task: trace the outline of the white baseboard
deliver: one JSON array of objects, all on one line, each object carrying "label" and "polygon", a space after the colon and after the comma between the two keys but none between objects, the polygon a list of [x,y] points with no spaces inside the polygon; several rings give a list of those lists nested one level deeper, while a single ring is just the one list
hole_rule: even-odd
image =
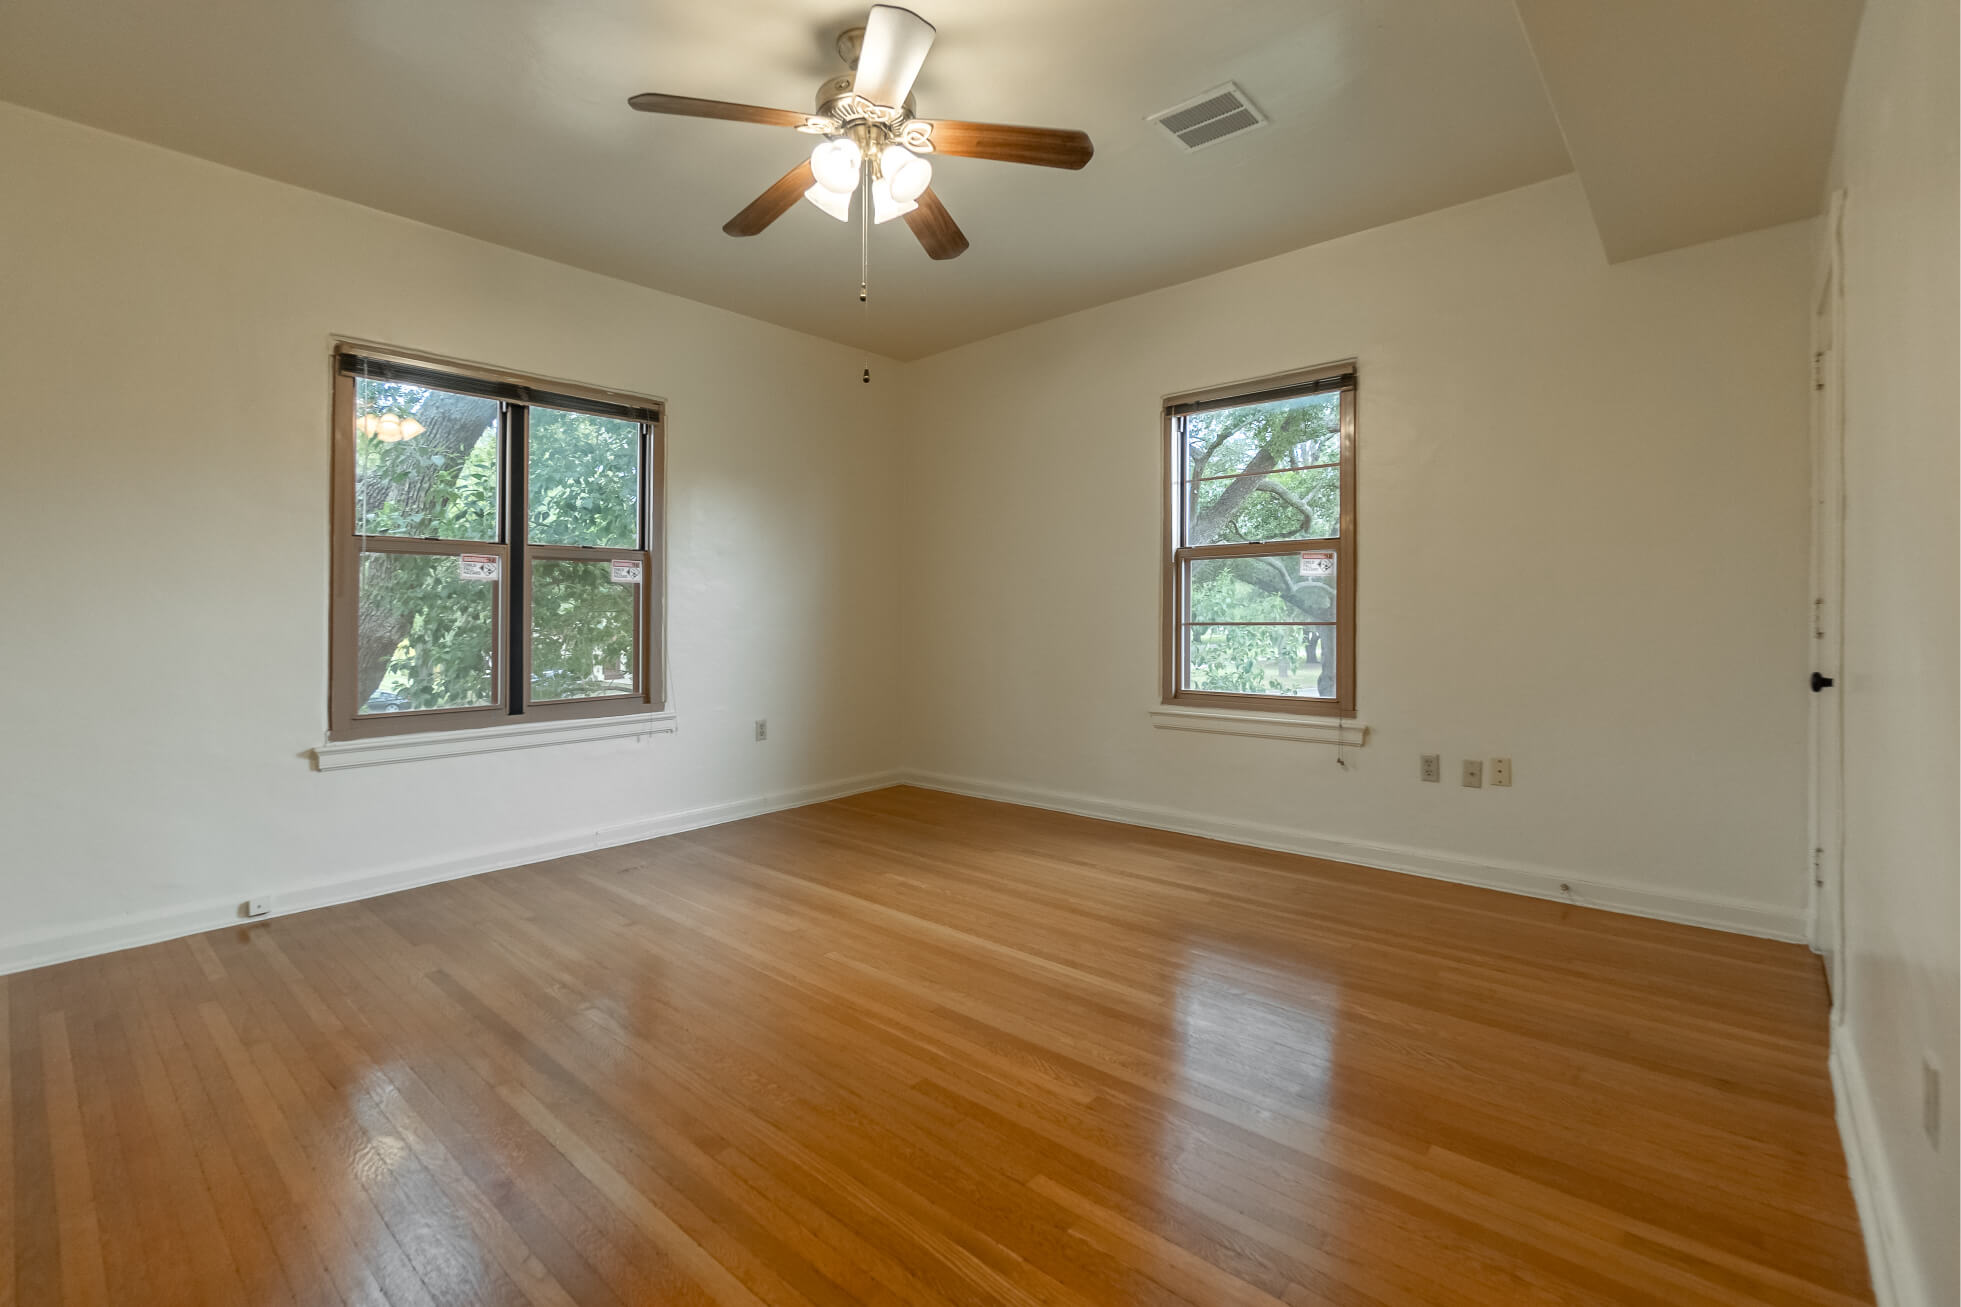
[{"label": "white baseboard", "polygon": [[1794,942],[1808,938],[1804,909],[1784,909],[1727,898],[1629,884],[1541,866],[1471,857],[1443,851],[1351,840],[1275,825],[1243,821],[1035,787],[927,772],[911,772],[904,782],[925,788],[1024,805],[1482,887],[1736,933]]},{"label": "white baseboard", "polygon": [[[1612,882],[1560,870],[1401,846],[1361,842],[1262,823],[1245,822],[1035,787],[934,773],[893,771],[870,774],[516,844],[508,844],[277,891],[278,915],[344,902],[811,804],[901,783],[1305,855],[1758,936],[1797,941],[1807,938],[1804,914],[1726,899]],[[238,924],[240,894],[150,913],[123,916],[0,940],[0,975]]]},{"label": "white baseboard", "polygon": [[[276,891],[277,916],[342,903],[477,874],[625,844],[842,797],[901,783],[902,775],[886,771],[641,819],[624,824],[504,845]],[[241,924],[237,909],[248,894],[240,892],[231,897],[148,913],[120,916],[82,925],[29,933],[0,941],[0,975]]]},{"label": "white baseboard", "polygon": [[1877,1307],[1935,1307],[1942,1301],[1921,1280],[1917,1267],[1907,1252],[1909,1234],[1900,1207],[1900,1200],[1879,1134],[1874,1104],[1860,1063],[1843,1026],[1832,1027],[1830,1069],[1835,1099],[1835,1112],[1855,1204],[1863,1233]]}]

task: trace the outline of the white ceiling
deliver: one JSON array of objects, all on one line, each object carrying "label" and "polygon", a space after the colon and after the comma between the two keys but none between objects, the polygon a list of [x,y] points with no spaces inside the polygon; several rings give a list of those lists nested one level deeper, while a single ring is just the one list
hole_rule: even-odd
[{"label": "white ceiling", "polygon": [[[759,238],[730,239],[720,225],[810,149],[811,138],[785,130],[633,113],[625,99],[646,89],[807,110],[822,79],[845,70],[833,50],[836,32],[863,21],[866,4],[840,0],[5,0],[0,39],[0,98],[601,272],[903,358],[1569,171],[1567,157],[1511,0],[915,0],[940,33],[915,91],[921,115],[1084,128],[1098,152],[1081,174],[955,158],[937,161],[935,188],[973,243],[958,261],[930,263],[901,222],[874,230],[872,305],[857,304],[858,234],[802,203]],[[1144,116],[1232,79],[1272,118],[1271,126],[1191,155],[1179,153]]]},{"label": "white ceiling", "polygon": [[[1830,144],[1817,105],[1836,101],[1856,0],[1521,0],[1548,65],[1544,81],[1512,0],[912,0],[940,32],[915,91],[921,115],[1085,129],[1097,155],[1081,174],[955,158],[937,160],[934,187],[973,243],[957,261],[930,263],[901,222],[874,230],[871,305],[857,304],[858,233],[802,203],[759,238],[729,239],[720,225],[807,152],[812,138],[788,130],[633,113],[625,99],[645,89],[806,110],[820,81],[840,72],[835,34],[864,20],[864,0],[5,0],[0,27],[0,98],[617,277],[904,358],[1570,171],[1569,138],[1611,250],[1658,248],[1793,217],[1791,195],[1816,194]],[[1233,79],[1271,119],[1270,126],[1193,154],[1180,153],[1145,116]],[[1695,146],[1713,165],[1668,173],[1666,141],[1685,126],[1713,136]],[[1738,177],[1734,160],[1761,157],[1778,115],[1746,109],[1765,98],[1802,119],[1774,141],[1775,162]],[[1658,182],[1674,191],[1670,213],[1643,213]],[[1687,58],[1711,23],[1721,41],[1711,58]],[[1699,97],[1694,114],[1668,113],[1686,88]],[[1729,82],[1739,60],[1759,74]]]}]

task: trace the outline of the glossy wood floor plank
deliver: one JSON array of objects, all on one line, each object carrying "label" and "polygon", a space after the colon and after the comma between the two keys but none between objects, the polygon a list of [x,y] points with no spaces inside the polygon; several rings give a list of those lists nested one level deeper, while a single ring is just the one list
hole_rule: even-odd
[{"label": "glossy wood floor plank", "polygon": [[1804,949],[1161,833],[902,788],[0,979],[0,1307],[93,1303],[572,1307],[739,1303],[749,1307],[1211,1307],[1589,1304],[1835,1307],[1872,1301],[1831,1110],[1821,972]]}]

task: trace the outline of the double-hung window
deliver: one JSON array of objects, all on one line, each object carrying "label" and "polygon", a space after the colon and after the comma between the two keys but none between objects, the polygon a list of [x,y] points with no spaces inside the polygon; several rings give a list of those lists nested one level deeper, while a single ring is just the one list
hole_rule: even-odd
[{"label": "double-hung window", "polygon": [[333,739],[652,711],[662,706],[659,502],[662,406],[644,398],[349,346],[335,351],[333,557],[329,721]]},{"label": "double-hung window", "polygon": [[1163,698],[1174,705],[1350,716],[1355,712],[1355,364],[1350,361],[1255,382],[1171,397],[1163,408],[1170,485],[1164,607]]}]

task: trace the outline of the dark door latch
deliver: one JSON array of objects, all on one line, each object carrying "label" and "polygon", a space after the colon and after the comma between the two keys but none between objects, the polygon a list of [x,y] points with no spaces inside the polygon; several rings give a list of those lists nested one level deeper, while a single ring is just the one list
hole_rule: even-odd
[{"label": "dark door latch", "polygon": [[1810,689],[1815,693],[1835,685],[1834,678],[1814,671],[1810,677]]}]

